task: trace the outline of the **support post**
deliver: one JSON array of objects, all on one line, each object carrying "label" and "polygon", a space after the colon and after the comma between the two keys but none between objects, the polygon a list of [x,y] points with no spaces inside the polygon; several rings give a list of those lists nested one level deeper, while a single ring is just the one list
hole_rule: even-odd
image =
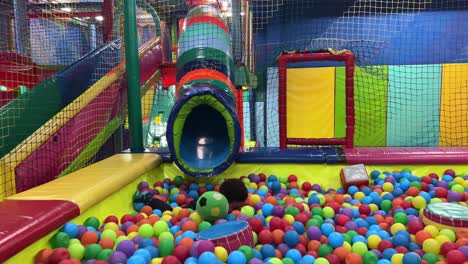
[{"label": "support post", "polygon": [[124,29],[125,45],[126,65],[128,89],[127,88],[128,102],[128,110],[130,133],[131,142],[130,145],[131,152],[139,152],[144,151],[143,139],[142,116],[141,96],[140,89],[140,69],[138,51],[137,21],[136,18],[136,0],[124,0]]},{"label": "support post", "polygon": [[102,14],[104,19],[103,22],[103,32],[104,42],[107,42],[112,40],[113,36],[113,16],[114,4],[113,0],[104,0],[102,10],[103,10]]}]

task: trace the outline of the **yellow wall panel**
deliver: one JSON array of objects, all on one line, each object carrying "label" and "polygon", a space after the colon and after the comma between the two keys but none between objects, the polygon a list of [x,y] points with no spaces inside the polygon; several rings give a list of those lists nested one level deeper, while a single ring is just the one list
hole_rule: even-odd
[{"label": "yellow wall panel", "polygon": [[334,138],[334,132],[335,72],[335,67],[325,67],[323,68],[292,68],[287,70],[287,136],[290,138]]},{"label": "yellow wall panel", "polygon": [[442,92],[441,103],[440,126],[440,146],[468,146],[468,64],[445,64],[442,68]]}]

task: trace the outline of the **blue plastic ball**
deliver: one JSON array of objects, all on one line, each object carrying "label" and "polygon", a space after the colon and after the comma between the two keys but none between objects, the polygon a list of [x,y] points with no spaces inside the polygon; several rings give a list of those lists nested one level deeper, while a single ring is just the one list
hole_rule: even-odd
[{"label": "blue plastic ball", "polygon": [[207,251],[205,252],[203,252],[199,257],[198,262],[202,264],[211,263],[215,261],[217,259],[215,254],[213,252]]},{"label": "blue plastic ball", "polygon": [[335,248],[340,247],[343,245],[344,241],[344,236],[337,232],[332,232],[328,237],[328,242],[331,247]]},{"label": "blue plastic ball", "polygon": [[413,252],[408,252],[410,253],[406,253],[403,257],[403,264],[420,264],[422,262],[420,256],[417,254]]},{"label": "blue plastic ball", "polygon": [[288,258],[289,258],[295,262],[295,263],[299,261],[302,257],[301,253],[296,249],[291,249],[289,250],[288,250],[285,257]]},{"label": "blue plastic ball", "polygon": [[297,264],[307,264],[314,263],[315,261],[315,257],[314,257],[310,255],[305,255],[302,259],[297,262]]},{"label": "blue plastic ball", "polygon": [[284,240],[287,245],[291,247],[297,245],[297,244],[299,241],[299,235],[296,231],[290,230],[286,232],[284,236]]},{"label": "blue plastic ball", "polygon": [[266,244],[261,247],[260,251],[262,255],[263,259],[274,257],[276,256],[276,252],[274,247],[272,245],[268,244]]},{"label": "blue plastic ball", "polygon": [[126,263],[129,264],[143,264],[147,263],[145,259],[142,255],[134,255],[129,258],[128,259]]},{"label": "blue plastic ball", "polygon": [[151,258],[155,258],[159,257],[159,252],[157,248],[153,246],[148,246],[143,249],[146,249],[150,254]]},{"label": "blue plastic ball", "polygon": [[134,256],[138,255],[142,257],[143,257],[146,262],[146,263],[150,262],[152,258],[151,259],[151,255],[150,252],[145,249],[139,249],[134,252]]},{"label": "blue plastic ball", "polygon": [[354,186],[350,186],[348,189],[348,193],[351,195],[355,195],[354,194],[359,191],[358,187],[353,185]]},{"label": "blue plastic ball", "polygon": [[[238,251],[233,251],[229,254],[227,262],[229,264],[246,264],[247,261],[245,256],[242,252]],[[209,263],[208,261],[207,263]]]},{"label": "blue plastic ball", "polygon": [[148,246],[155,246],[153,239],[147,238],[143,238],[139,243],[139,248],[144,248]]},{"label": "blue plastic ball", "polygon": [[76,224],[71,222],[67,222],[62,228],[62,232],[66,233],[70,238],[73,238],[77,236],[79,232],[79,228]]}]

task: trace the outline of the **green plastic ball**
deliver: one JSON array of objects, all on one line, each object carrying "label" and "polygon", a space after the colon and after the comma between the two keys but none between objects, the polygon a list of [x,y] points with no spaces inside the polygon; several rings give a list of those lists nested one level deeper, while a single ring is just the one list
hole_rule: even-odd
[{"label": "green plastic ball", "polygon": [[214,221],[218,219],[225,218],[229,210],[229,205],[228,201],[225,196],[218,192],[213,191],[209,191],[202,194],[198,199],[196,203],[196,210],[203,219],[207,221]]},{"label": "green plastic ball", "polygon": [[166,222],[162,220],[158,220],[153,226],[154,234],[158,237],[162,232],[166,232],[169,231],[169,228]]},{"label": "green plastic ball", "polygon": [[294,261],[292,259],[288,258],[283,258],[282,260],[283,264],[294,264]]},{"label": "green plastic ball", "polygon": [[172,242],[174,241],[174,237],[171,232],[164,232],[159,235],[159,239],[160,241],[167,240],[168,240]]},{"label": "green plastic ball", "polygon": [[385,211],[386,212],[388,212],[392,210],[392,202],[389,200],[383,200],[381,203],[381,209]]},{"label": "green plastic ball", "polygon": [[239,247],[238,251],[241,251],[245,256],[247,260],[247,262],[251,260],[254,256],[254,253],[252,248],[248,246],[244,245],[240,247]]},{"label": "green plastic ball", "polygon": [[168,240],[162,240],[164,241],[160,241],[160,243],[158,247],[158,250],[161,257],[165,257],[170,255],[173,253],[174,249],[174,245],[172,241]]},{"label": "green plastic ball", "polygon": [[97,260],[101,260],[108,261],[108,260],[110,256],[114,251],[111,249],[105,249],[103,250],[98,254],[96,258]]},{"label": "green plastic ball", "polygon": [[[114,230],[108,229],[104,230],[101,234],[100,239],[108,238],[112,240],[112,242],[113,240],[114,242],[117,237],[117,235]],[[150,225],[151,229],[153,228]]]},{"label": "green plastic ball", "polygon": [[333,248],[329,245],[327,244],[323,244],[319,246],[318,253],[320,257],[325,257],[333,252]]},{"label": "green plastic ball", "polygon": [[53,249],[62,247],[66,248],[68,247],[70,242],[70,238],[68,234],[63,232],[59,232],[53,236],[50,241],[51,245]]},{"label": "green plastic ball", "polygon": [[96,259],[99,254],[102,250],[102,247],[98,244],[89,244],[85,249],[84,255],[85,259]]},{"label": "green plastic ball", "polygon": [[318,215],[323,217],[323,210],[319,207],[314,207],[311,212],[313,216],[314,215]]},{"label": "green plastic ball", "polygon": [[436,264],[434,263],[438,262],[438,256],[436,254],[430,253],[426,253],[424,254],[422,259],[426,261],[430,264]]},{"label": "green plastic ball", "polygon": [[408,222],[408,217],[405,213],[399,212],[394,215],[394,222],[396,223],[400,223],[406,226]]},{"label": "green plastic ball", "polygon": [[71,258],[74,259],[82,259],[84,255],[85,251],[85,247],[80,243],[72,243],[68,248],[70,255]]},{"label": "green plastic ball", "polygon": [[[153,227],[149,224],[144,224],[140,226],[138,230],[139,235],[140,235],[145,238],[150,238],[154,235],[154,231]],[[104,230],[107,231],[109,230]]]},{"label": "green plastic ball", "polygon": [[198,232],[200,232],[206,229],[207,228],[211,227],[211,223],[207,222],[208,221],[204,221],[198,225]]},{"label": "green plastic ball", "polygon": [[174,180],[174,184],[178,187],[179,187],[184,184],[184,178],[181,176],[179,175],[175,177]]},{"label": "green plastic ball", "polygon": [[379,260],[377,256],[374,252],[370,251],[366,251],[362,257],[363,261],[363,264],[377,264],[378,260]]},{"label": "green plastic ball", "polygon": [[329,264],[329,263],[328,259],[327,259],[323,257],[320,257],[316,259],[314,263],[317,264]]},{"label": "green plastic ball", "polygon": [[84,222],[83,225],[88,227],[92,227],[96,229],[98,229],[100,225],[100,220],[95,217],[91,217],[87,218]]},{"label": "green plastic ball", "polygon": [[285,214],[289,214],[295,217],[296,215],[300,213],[300,210],[296,207],[294,206],[290,206],[292,207],[287,208],[285,212],[287,213]]},{"label": "green plastic ball", "polygon": [[243,206],[241,209],[241,214],[243,214],[249,217],[249,218],[253,218],[253,217],[255,213],[255,209],[251,206]]}]

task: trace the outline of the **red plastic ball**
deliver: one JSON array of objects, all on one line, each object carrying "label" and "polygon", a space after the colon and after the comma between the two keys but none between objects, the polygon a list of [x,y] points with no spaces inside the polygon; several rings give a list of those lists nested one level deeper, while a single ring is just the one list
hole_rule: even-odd
[{"label": "red plastic ball", "polygon": [[408,227],[407,230],[410,234],[415,234],[421,230],[425,229],[424,228],[424,226],[421,222],[417,221],[412,221],[408,223]]},{"label": "red plastic ball", "polygon": [[335,231],[339,233],[343,233],[342,234],[347,232],[348,231],[346,227],[340,225],[336,225],[335,227]]},{"label": "red plastic ball", "polygon": [[118,224],[119,222],[118,218],[117,217],[112,215],[113,216],[108,216],[104,221],[104,223],[107,223],[112,222]]},{"label": "red plastic ball", "polygon": [[436,187],[435,195],[439,198],[447,198],[448,192],[448,190],[444,188],[440,187],[438,187],[437,189]]},{"label": "red plastic ball", "polygon": [[306,192],[309,192],[310,191],[312,187],[311,183],[307,182],[304,182],[302,185],[302,190]]},{"label": "red plastic ball", "polygon": [[350,217],[349,217],[346,215],[341,214],[341,216],[340,214],[337,218],[337,223],[342,226],[343,226],[348,222],[350,221]]},{"label": "red plastic ball", "polygon": [[330,254],[326,256],[326,258],[329,262],[331,264],[339,264],[341,263],[340,259],[337,255],[333,254]]},{"label": "red plastic ball", "polygon": [[133,215],[132,222],[137,223],[141,220],[145,219],[145,217],[141,214],[136,214],[134,217]]},{"label": "red plastic ball", "polygon": [[264,173],[260,173],[257,175],[261,178],[260,179],[261,182],[265,182],[266,180],[266,175]]},{"label": "red plastic ball", "polygon": [[394,249],[399,253],[405,254],[409,252],[407,248],[402,246],[398,246]]},{"label": "red plastic ball", "polygon": [[426,184],[431,184],[433,180],[430,176],[425,176],[421,178],[421,182],[428,183]]},{"label": "red plastic ball", "polygon": [[370,206],[365,204],[362,204],[359,206],[359,210],[360,214],[369,215],[371,211],[371,210]]},{"label": "red plastic ball", "polygon": [[369,230],[365,227],[360,227],[356,230],[357,232],[357,233],[363,236],[367,236],[366,235],[368,231]]},{"label": "red plastic ball", "polygon": [[439,179],[439,178],[438,174],[434,173],[430,173],[428,176],[433,179]]},{"label": "red plastic ball", "polygon": [[56,248],[49,257],[48,259],[48,263],[53,264],[57,264],[61,261],[66,259],[70,259],[70,254],[68,250],[69,249],[63,248]]},{"label": "red plastic ball", "polygon": [[269,223],[270,225],[270,230],[272,231],[278,229],[283,230],[285,225],[284,224],[283,219],[282,219],[278,217],[272,217]]},{"label": "red plastic ball", "polygon": [[272,232],[268,230],[264,229],[266,230],[262,230],[258,235],[258,240],[260,243],[261,244],[272,244],[273,242]]},{"label": "red plastic ball", "polygon": [[442,244],[440,248],[440,253],[444,256],[446,256],[448,252],[451,252],[449,251],[454,250],[458,248],[456,244],[452,242],[446,242]]},{"label": "red plastic ball", "polygon": [[123,224],[126,223],[124,222],[132,221],[133,217],[133,216],[129,214],[126,214],[122,216],[120,221],[122,225]]},{"label": "red plastic ball", "polygon": [[289,175],[288,180],[288,182],[291,182],[289,183],[293,182],[297,182],[297,180],[298,180],[296,175],[292,174],[293,175]]},{"label": "red plastic ball", "polygon": [[259,233],[264,228],[263,223],[259,218],[253,217],[255,218],[253,218],[249,220],[249,224],[254,232]]},{"label": "red plastic ball", "polygon": [[393,243],[391,241],[387,240],[382,240],[378,245],[378,249],[381,253],[382,252],[386,249],[389,248],[393,248]]},{"label": "red plastic ball", "polygon": [[447,253],[446,260],[447,264],[461,264],[467,261],[466,257],[465,256],[462,251],[456,250],[452,250]]},{"label": "red plastic ball", "polygon": [[305,214],[304,213],[300,213],[296,215],[295,220],[302,223],[304,226],[308,223],[306,222],[311,218],[309,217]]},{"label": "red plastic ball", "polygon": [[162,264],[180,264],[180,262],[177,257],[173,256],[166,256],[168,257],[164,257],[161,263]]},{"label": "red plastic ball", "polygon": [[300,255],[305,255],[307,251],[307,250],[305,246],[301,244],[297,244],[295,247],[295,249],[296,249],[302,254]]},{"label": "red plastic ball", "polygon": [[172,255],[178,259],[181,263],[185,262],[186,259],[190,257],[190,249],[187,247],[182,245],[178,245],[174,250]]}]

